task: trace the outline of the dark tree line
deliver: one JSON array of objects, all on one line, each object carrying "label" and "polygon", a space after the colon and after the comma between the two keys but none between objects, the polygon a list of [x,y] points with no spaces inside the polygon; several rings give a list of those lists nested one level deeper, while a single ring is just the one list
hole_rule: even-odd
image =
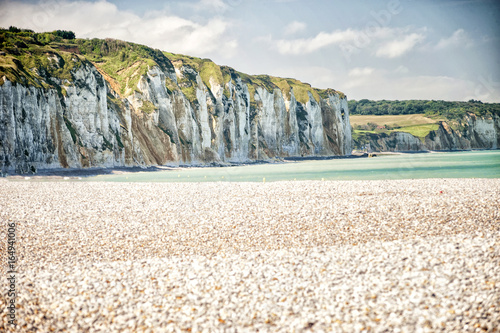
[{"label": "dark tree line", "polygon": [[354,100],[348,101],[350,113],[354,115],[398,115],[413,114],[440,115],[449,118],[461,118],[467,113],[472,113],[481,116],[485,116],[495,114],[500,116],[500,103],[483,103],[477,100],[470,100],[467,102],[432,100],[400,100],[391,101],[385,100],[375,101],[366,99],[362,99],[358,101]]},{"label": "dark tree line", "polygon": [[75,39],[75,33],[71,31],[61,30],[57,30],[53,32],[54,35],[60,37],[64,39]]}]

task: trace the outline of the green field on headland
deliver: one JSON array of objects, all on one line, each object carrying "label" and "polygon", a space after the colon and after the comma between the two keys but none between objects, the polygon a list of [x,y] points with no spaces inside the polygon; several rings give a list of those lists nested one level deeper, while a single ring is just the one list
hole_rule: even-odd
[{"label": "green field on headland", "polygon": [[350,118],[351,125],[353,126],[353,137],[356,141],[363,133],[384,133],[389,134],[393,132],[406,132],[418,137],[423,138],[428,135],[431,131],[436,131],[439,127],[438,123],[447,119],[440,116],[436,116],[428,117],[423,114],[410,114],[406,115],[351,115]]}]

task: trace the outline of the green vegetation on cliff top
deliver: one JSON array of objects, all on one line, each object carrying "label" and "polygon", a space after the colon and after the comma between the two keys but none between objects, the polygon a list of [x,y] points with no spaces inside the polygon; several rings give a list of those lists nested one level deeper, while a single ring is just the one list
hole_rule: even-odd
[{"label": "green vegetation on cliff top", "polygon": [[[216,65],[211,60],[164,52],[141,45],[112,39],[76,39],[73,32],[60,30],[42,33],[12,27],[8,29],[0,29],[0,85],[3,84],[2,76],[13,82],[40,87],[53,87],[64,93],[58,82],[50,82],[51,77],[72,82],[72,72],[74,68],[90,62],[103,74],[114,90],[125,97],[138,90],[137,85],[141,77],[145,75],[151,67],[158,66],[163,70],[168,72],[186,65],[198,72],[204,84],[211,90],[213,82],[222,86],[224,95],[229,98],[231,93],[228,88],[227,83],[238,76],[248,87],[252,102],[258,86],[271,92],[278,88],[288,100],[292,90],[297,101],[304,103],[308,102],[310,93],[317,102],[331,93],[337,93],[344,98],[344,94],[331,89],[324,90],[312,88],[310,85],[294,79],[272,77],[267,75],[249,75],[235,71],[229,67]],[[179,89],[193,102],[196,98],[195,93],[196,77],[185,77],[179,79],[178,89],[173,82],[166,82],[167,88],[172,91]]]},{"label": "green vegetation on cliff top", "polygon": [[[85,58],[71,52],[67,51],[74,46],[74,40],[66,39],[60,36],[68,36],[65,31],[56,31],[52,33],[41,33],[37,34],[30,30],[22,30],[12,27],[8,30],[4,29],[0,30],[0,86],[4,83],[3,77],[13,82],[18,82],[22,84],[45,88],[52,87],[58,89],[62,94],[60,85],[66,80],[72,81],[71,71],[85,63]],[[58,48],[62,43],[67,47],[63,49]],[[63,82],[52,82],[53,77]]]},{"label": "green vegetation on cliff top", "polygon": [[356,148],[362,147],[369,141],[368,137],[374,139],[395,132],[404,132],[409,133],[422,140],[432,132],[438,130],[440,122],[444,121],[453,129],[461,132],[466,125],[465,122],[466,116],[471,114],[482,117],[500,116],[500,103],[484,103],[474,100],[466,102],[454,102],[438,100],[432,100],[376,101],[364,99],[357,101],[353,100],[348,102],[350,113],[350,121],[353,127],[352,137]]},{"label": "green vegetation on cliff top", "polygon": [[439,124],[444,120],[451,128],[460,132],[464,129],[466,116],[471,114],[482,117],[500,116],[500,103],[484,103],[474,100],[466,102],[455,102],[436,100],[375,101],[364,99],[359,101],[348,101],[350,113],[350,121],[353,127],[352,136],[356,147],[360,148],[369,141],[368,136],[374,138],[396,132],[404,132],[409,133],[422,140],[432,132],[439,129]]},{"label": "green vegetation on cliff top", "polygon": [[[223,79],[223,75],[219,66],[214,63],[209,59],[204,59],[166,52],[162,52],[171,62],[176,69],[180,70],[184,66],[188,67],[199,73],[203,83],[207,86],[210,91],[212,91],[212,86],[211,82],[221,85],[226,91],[225,83]],[[182,77],[178,78],[178,83],[182,92],[191,102],[195,102],[197,100],[195,87],[197,86],[196,77],[185,75]]]},{"label": "green vegetation on cliff top", "polygon": [[204,59],[178,54],[163,52],[171,60],[175,67],[179,68],[183,66],[188,66],[199,72],[203,83],[211,90],[210,79],[224,88],[224,94],[229,98],[229,92],[226,85],[231,79],[233,75],[239,76],[242,82],[246,84],[249,90],[251,102],[254,102],[254,96],[258,87],[265,89],[271,93],[276,89],[280,89],[287,100],[290,100],[292,88],[296,100],[302,103],[309,101],[309,92],[318,103],[321,97],[326,99],[328,94],[333,94],[338,93],[342,99],[346,96],[342,93],[331,89],[314,89],[309,84],[290,78],[282,78],[265,75],[251,75],[235,71],[227,66],[220,66],[214,63],[209,59]]},{"label": "green vegetation on cliff top", "polygon": [[222,72],[220,66],[214,63],[209,59],[204,59],[182,55],[165,52],[163,52],[166,57],[178,68],[184,66],[188,66],[198,72],[204,84],[210,89],[212,89],[210,79],[214,82],[222,86],[226,84],[229,80],[224,80]]},{"label": "green vegetation on cliff top", "polygon": [[422,141],[433,131],[439,130],[439,122],[447,120],[441,117],[435,117],[429,118],[422,114],[413,114],[411,115],[388,115],[384,116],[360,115],[350,115],[351,125],[353,126],[352,137],[354,142],[354,146],[359,149],[369,142],[369,138],[375,139],[389,135],[395,132],[405,132],[417,137]]},{"label": "green vegetation on cliff top", "polygon": [[113,81],[112,87],[115,83],[117,85],[113,88],[119,92],[123,96],[127,96],[138,90],[137,85],[141,77],[147,73],[150,68],[157,66],[167,71],[173,68],[168,59],[163,55],[161,51],[152,49],[141,45],[112,39],[94,39],[90,40],[84,39],[77,39],[78,50],[102,72],[108,75]]},{"label": "green vegetation on cliff top", "polygon": [[[344,93],[330,89],[316,89],[307,84],[291,78],[281,78],[265,75],[250,75],[238,72],[229,67],[217,65],[210,60],[165,52],[137,44],[111,39],[76,39],[74,34],[70,31],[59,30],[51,32],[37,33],[31,30],[10,27],[9,29],[0,29],[0,86],[5,76],[9,81],[46,88],[53,87],[64,97],[66,91],[64,86],[73,80],[73,73],[75,69],[91,63],[103,74],[114,90],[125,97],[134,92],[141,77],[147,74],[149,68],[156,66],[167,72],[174,72],[174,67],[188,66],[198,72],[204,84],[211,90],[213,82],[222,86],[224,95],[229,98],[231,93],[228,88],[227,83],[238,78],[249,88],[251,103],[255,104],[254,96],[259,86],[271,92],[275,89],[279,89],[285,98],[290,100],[292,90],[297,102],[306,103],[312,95],[316,101],[337,93],[341,98],[345,98]],[[358,101],[352,100],[348,102],[351,115],[388,115],[425,114],[430,117],[438,116],[456,120],[463,119],[466,114],[470,113],[480,116],[500,115],[500,103],[483,103],[479,101],[459,102],[417,100],[399,101],[373,101],[364,99]],[[178,80],[178,85],[168,77],[165,83],[170,91],[181,90],[192,102],[196,100],[195,89],[196,77],[185,77]]]},{"label": "green vegetation on cliff top", "polygon": [[494,114],[500,115],[500,103],[482,103],[481,101],[471,100],[467,102],[434,100],[417,100],[389,101],[385,100],[377,101],[363,99],[358,101],[354,100],[348,101],[349,109],[351,115],[397,115],[420,114],[424,114],[429,117],[437,116],[441,116],[447,119],[463,119],[468,112],[479,116],[490,116]]}]

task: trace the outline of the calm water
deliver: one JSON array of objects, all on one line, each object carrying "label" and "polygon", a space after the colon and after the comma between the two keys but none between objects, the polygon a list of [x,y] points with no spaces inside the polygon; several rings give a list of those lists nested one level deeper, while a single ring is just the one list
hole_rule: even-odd
[{"label": "calm water", "polygon": [[192,168],[153,172],[142,172],[119,175],[102,175],[84,179],[90,181],[145,182],[194,182],[217,181],[256,182],[269,181],[292,180],[370,180],[393,179],[440,178],[500,178],[500,150],[494,151],[482,151],[410,154],[378,156],[374,158],[344,159],[317,161],[306,161],[218,168]]}]

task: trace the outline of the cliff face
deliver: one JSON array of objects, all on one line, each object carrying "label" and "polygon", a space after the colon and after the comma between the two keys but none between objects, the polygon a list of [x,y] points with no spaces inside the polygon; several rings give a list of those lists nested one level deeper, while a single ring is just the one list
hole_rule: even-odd
[{"label": "cliff face", "polygon": [[441,123],[437,133],[431,132],[425,139],[425,145],[431,150],[475,149],[496,149],[500,147],[500,118],[496,115],[489,117],[479,117],[473,114],[468,114],[459,126],[455,128],[446,122]]},{"label": "cliff face", "polygon": [[104,80],[94,68],[84,66],[74,72],[75,78],[73,84],[66,86],[67,96],[63,97],[54,89],[46,89],[10,83],[7,79],[0,88],[0,165],[3,172],[35,172],[38,168],[83,167],[93,165],[111,166],[124,163],[124,153],[119,149],[110,149],[119,146],[117,141],[120,131],[120,122],[117,114],[107,107],[107,88]]},{"label": "cliff face", "polygon": [[346,155],[351,153],[351,129],[346,97],[333,90],[319,90],[294,80],[262,76],[249,76],[225,67],[220,67],[207,60],[180,56],[170,59],[156,51],[152,59],[129,61],[128,65],[113,72],[105,61],[88,61],[86,56],[63,51],[43,53],[38,58],[49,60],[45,70],[40,67],[30,68],[8,55],[2,55],[11,65],[0,79],[0,168],[2,172],[27,173],[46,168],[70,168],[178,164],[196,164],[261,160],[287,156]]},{"label": "cliff face", "polygon": [[479,117],[473,114],[468,114],[460,123],[444,121],[440,122],[438,130],[432,131],[424,138],[416,137],[409,133],[401,132],[394,132],[389,135],[373,135],[369,136],[370,146],[372,150],[381,151],[415,151],[438,150],[457,150],[480,149],[498,149],[500,146],[500,117],[493,115],[490,117]]}]

